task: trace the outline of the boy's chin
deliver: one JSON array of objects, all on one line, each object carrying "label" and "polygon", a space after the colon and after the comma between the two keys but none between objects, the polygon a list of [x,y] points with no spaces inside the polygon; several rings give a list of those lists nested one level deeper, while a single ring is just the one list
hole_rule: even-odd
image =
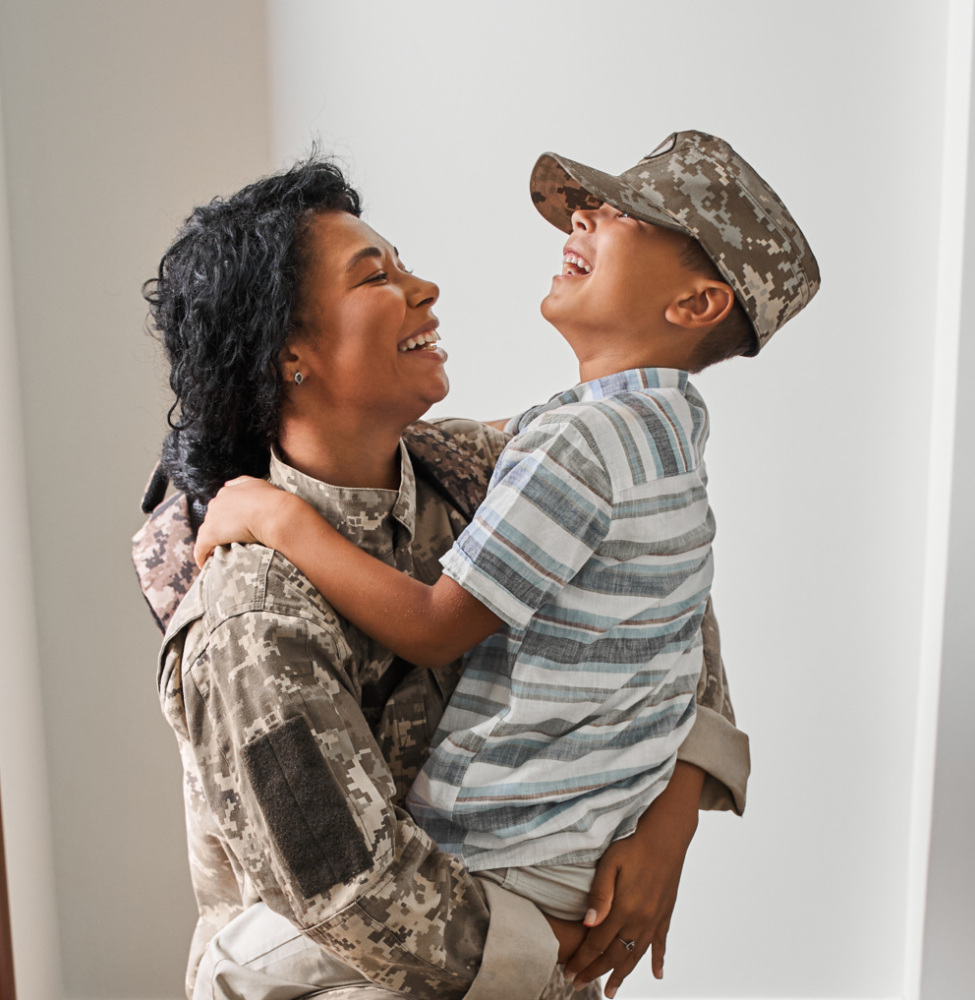
[{"label": "boy's chin", "polygon": [[553,288],[542,300],[540,304],[540,311],[543,317],[549,322],[557,326],[559,319],[563,312],[562,304],[559,301],[559,297]]},{"label": "boy's chin", "polygon": [[554,326],[563,337],[568,339],[567,331],[571,314],[571,310],[566,303],[560,301],[560,296],[553,291],[548,293],[541,302],[540,311],[544,319]]}]

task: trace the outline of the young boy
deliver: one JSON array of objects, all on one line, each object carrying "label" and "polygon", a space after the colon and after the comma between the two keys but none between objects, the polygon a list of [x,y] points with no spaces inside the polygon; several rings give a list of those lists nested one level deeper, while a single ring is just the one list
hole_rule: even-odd
[{"label": "young boy", "polygon": [[707,411],[686,375],[737,354],[755,355],[778,328],[809,302],[819,287],[819,268],[799,228],[771,188],[722,140],[697,132],[675,133],[636,166],[616,177],[551,154],[542,155],[532,172],[532,198],[542,216],[571,235],[542,311],[579,358],[580,384],[507,423],[514,436],[501,456],[486,499],[473,522],[443,559],[444,574],[433,587],[401,574],[346,542],[303,502],[255,480],[225,490],[214,500],[198,540],[198,557],[231,540],[261,540],[298,565],[338,612],[410,663],[437,668],[469,650],[464,673],[434,738],[432,755],[409,795],[410,811],[442,847],[559,918],[582,918],[595,864],[609,843],[633,832],[639,817],[669,781],[679,747],[693,721],[695,687],[701,671],[701,622],[711,585],[713,521],[707,500],[703,450],[708,432]]}]

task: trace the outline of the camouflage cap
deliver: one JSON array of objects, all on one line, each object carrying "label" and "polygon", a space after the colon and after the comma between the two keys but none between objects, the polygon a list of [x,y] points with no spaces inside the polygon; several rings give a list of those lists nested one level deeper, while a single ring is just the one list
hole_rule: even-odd
[{"label": "camouflage cap", "polygon": [[759,351],[777,330],[808,303],[820,286],[819,267],[804,235],[776,193],[726,141],[704,133],[689,131],[673,133],[635,166],[615,176],[551,153],[541,154],[531,174],[532,199],[541,214],[561,231],[572,232],[571,212],[606,203],[641,220],[684,233],[697,240],[734,291],[754,326],[759,341],[752,355]]}]

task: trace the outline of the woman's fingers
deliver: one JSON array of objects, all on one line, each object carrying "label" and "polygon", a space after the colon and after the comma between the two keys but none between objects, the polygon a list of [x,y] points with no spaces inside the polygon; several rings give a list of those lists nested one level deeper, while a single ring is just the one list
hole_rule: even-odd
[{"label": "woman's fingers", "polygon": [[615,894],[616,879],[619,871],[618,866],[611,864],[601,864],[597,868],[590,890],[588,902],[589,908],[583,921],[584,925],[590,928],[598,926],[607,917],[610,912]]},{"label": "woman's fingers", "polygon": [[611,999],[625,978],[631,973],[650,947],[651,939],[649,935],[633,942],[633,949],[627,949],[625,942],[631,940],[621,931],[619,935],[594,961],[575,977],[576,984],[580,987],[610,972],[611,974],[604,989],[605,996]]},{"label": "woman's fingers", "polygon": [[667,936],[669,929],[669,919],[666,919],[655,934],[652,943],[652,951],[651,966],[654,977],[658,979],[662,979]]}]

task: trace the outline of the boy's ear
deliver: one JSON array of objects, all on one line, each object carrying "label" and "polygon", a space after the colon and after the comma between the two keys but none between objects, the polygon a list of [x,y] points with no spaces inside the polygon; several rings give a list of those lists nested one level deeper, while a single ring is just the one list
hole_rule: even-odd
[{"label": "boy's ear", "polygon": [[672,324],[689,329],[699,329],[716,325],[729,315],[735,303],[734,293],[728,284],[701,277],[691,293],[675,299],[665,310],[665,318]]}]

